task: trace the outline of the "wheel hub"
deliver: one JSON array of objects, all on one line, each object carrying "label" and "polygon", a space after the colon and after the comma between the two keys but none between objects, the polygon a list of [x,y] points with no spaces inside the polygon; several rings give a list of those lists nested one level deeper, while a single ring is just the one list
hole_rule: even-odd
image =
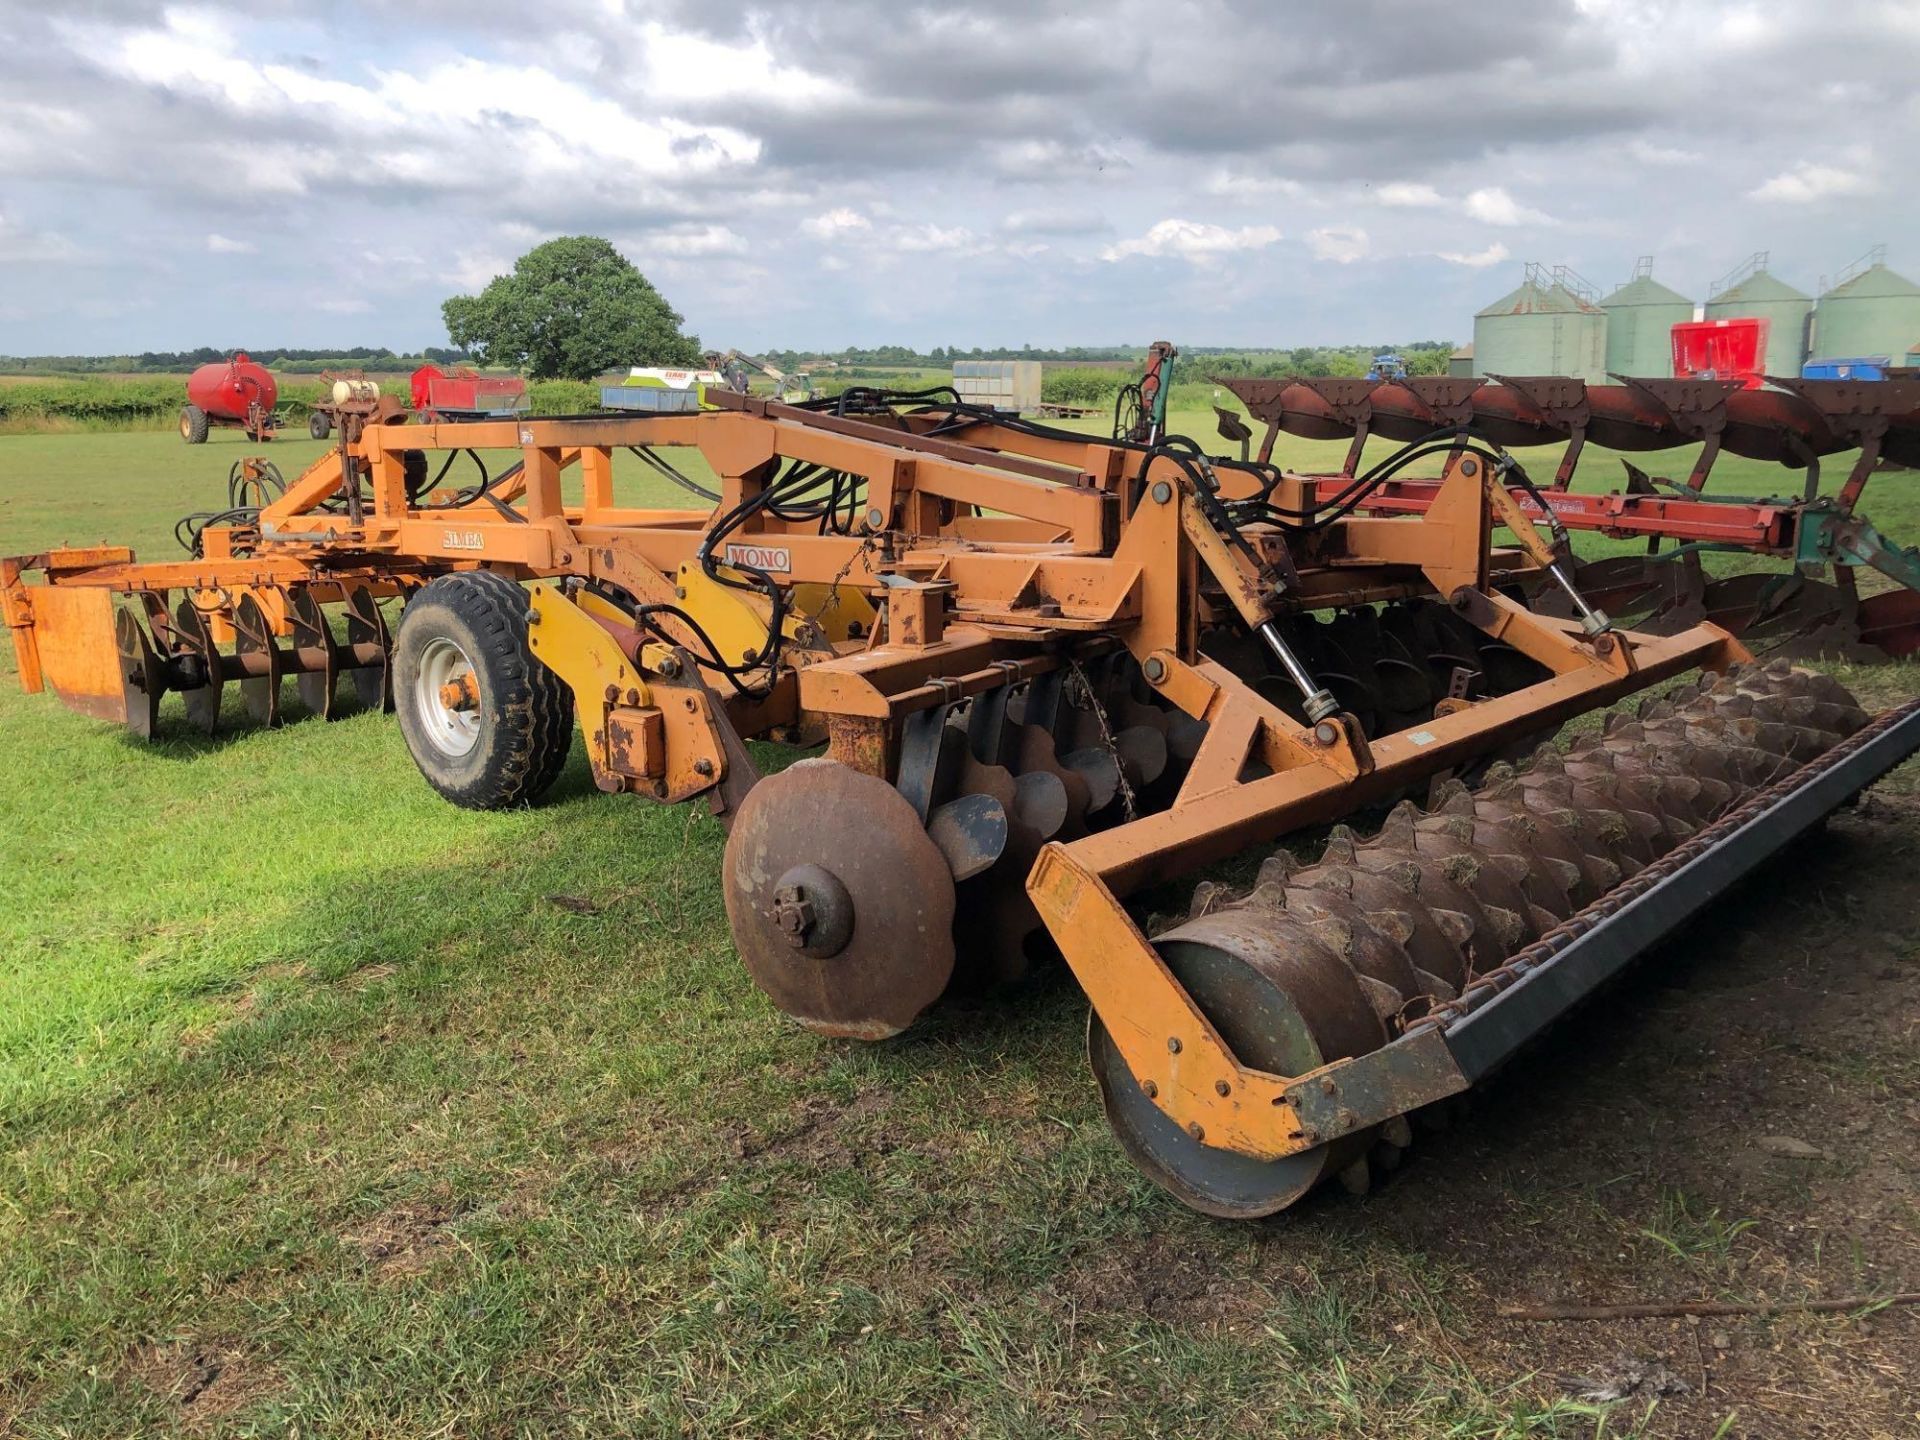
[{"label": "wheel hub", "polygon": [[423,736],[442,754],[456,758],[470,753],[479,741],[481,717],[477,680],[472,662],[456,641],[444,635],[432,639],[422,651],[413,700]]}]

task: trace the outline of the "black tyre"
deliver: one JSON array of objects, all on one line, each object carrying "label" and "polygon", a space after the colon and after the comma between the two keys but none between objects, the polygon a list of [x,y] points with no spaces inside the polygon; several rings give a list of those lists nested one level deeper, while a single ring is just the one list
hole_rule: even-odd
[{"label": "black tyre", "polygon": [[205,443],[209,435],[210,422],[206,412],[196,405],[188,404],[180,411],[179,428],[182,439],[188,444],[198,444]]},{"label": "black tyre", "polygon": [[327,414],[319,410],[315,410],[310,413],[308,429],[311,437],[316,440],[325,440],[329,437],[332,428],[331,421]]},{"label": "black tyre", "polygon": [[478,571],[442,576],[423,589],[407,604],[394,645],[395,709],[412,757],[430,785],[453,803],[471,809],[504,809],[530,804],[550,787],[567,759],[573,732],[573,699],[568,685],[531,654],[527,625],[528,593],[519,584],[495,572]]}]

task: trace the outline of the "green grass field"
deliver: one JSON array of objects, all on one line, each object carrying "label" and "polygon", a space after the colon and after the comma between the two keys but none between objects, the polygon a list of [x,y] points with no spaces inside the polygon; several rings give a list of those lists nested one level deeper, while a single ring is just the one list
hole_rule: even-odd
[{"label": "green grass field", "polygon": [[[908,1038],[871,1048],[826,1042],[789,1025],[762,1000],[732,953],[719,892],[720,828],[698,812],[599,797],[578,753],[547,805],[485,816],[447,807],[418,778],[391,718],[370,714],[200,740],[177,726],[150,747],[15,689],[10,652],[0,665],[0,753],[8,760],[0,844],[0,1435],[1169,1435],[1489,1437],[1749,1433],[1726,1414],[1775,1405],[1755,1391],[1595,1408],[1558,1383],[1567,1366],[1604,1364],[1619,1337],[1578,1344],[1494,1320],[1496,1303],[1551,1283],[1570,1244],[1615,1281],[1670,1292],[1773,1284],[1758,1266],[1808,1193],[1739,1195],[1772,1225],[1708,1254],[1647,1240],[1684,1186],[1717,1185],[1667,1119],[1626,1105],[1680,1158],[1620,1185],[1636,1136],[1600,1121],[1609,1055],[1626,1069],[1693,1064],[1631,1023],[1588,1039],[1569,1079],[1547,1072],[1368,1201],[1326,1196],[1269,1225],[1227,1226],[1181,1210],[1135,1174],[1111,1143],[1081,1056],[1085,1003],[1059,975],[992,1006],[944,1010]],[[168,433],[0,437],[0,554],[107,538],[165,557],[180,512],[219,507],[238,436],[190,449]],[[1876,1354],[1836,1326],[1757,1333],[1752,1348],[1809,1388],[1837,1344]],[[1916,1093],[1896,1051],[1861,1050],[1879,1095]],[[1920,530],[1895,476],[1867,506],[1895,534]],[[1904,667],[1865,682],[1881,699],[1920,688]],[[1848,1283],[1839,1243],[1805,1283]],[[272,447],[288,474],[320,447],[301,440]],[[1894,1243],[1862,1221],[1856,1255]]]}]

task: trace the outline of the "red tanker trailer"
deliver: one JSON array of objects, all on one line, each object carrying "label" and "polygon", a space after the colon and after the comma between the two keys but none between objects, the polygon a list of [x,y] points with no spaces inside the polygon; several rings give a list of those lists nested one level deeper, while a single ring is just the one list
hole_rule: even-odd
[{"label": "red tanker trailer", "polygon": [[240,350],[228,362],[202,365],[187,380],[187,402],[180,414],[179,428],[182,438],[189,444],[205,443],[211,427],[242,428],[252,441],[271,440],[276,424],[277,384],[272,374]]}]

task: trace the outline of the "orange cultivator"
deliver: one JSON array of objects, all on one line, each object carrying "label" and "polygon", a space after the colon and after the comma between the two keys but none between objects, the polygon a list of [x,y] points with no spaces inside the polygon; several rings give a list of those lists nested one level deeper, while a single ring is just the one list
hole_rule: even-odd
[{"label": "orange cultivator", "polygon": [[[553,783],[579,730],[596,786],[665,802],[704,800],[729,828],[722,883],[736,947],[757,985],[783,1010],[821,1034],[876,1039],[900,1032],[952,990],[1001,985],[1060,955],[1091,999],[1090,1055],[1120,1143],[1145,1171],[1187,1202],[1222,1215],[1267,1214],[1332,1174],[1356,1185],[1406,1145],[1410,1118],[1467,1087],[1729,883],[1920,746],[1920,708],[1869,719],[1829,680],[1752,660],[1726,629],[1705,620],[1655,635],[1622,629],[1592,605],[1509,487],[1499,452],[1462,440],[1417,514],[1368,513],[1383,491],[1210,456],[1181,436],[1114,442],[1008,419],[941,393],[855,393],[798,407],[721,394],[707,413],[415,425],[376,415],[295,481],[200,526],[188,561],[143,565],[125,551],[62,551],[3,562],[0,595],[27,686],[153,735],[171,691],[209,728],[233,679],[257,719],[273,724],[290,674],[307,709],[332,717],[344,678],[366,706],[389,705],[426,780],[463,806],[524,805]],[[1123,903],[1146,886],[1340,822],[1311,864],[1274,854],[1245,893],[1202,884],[1187,919],[1151,939]],[[700,510],[639,509],[616,494],[613,457],[624,450],[707,500]],[[1701,675],[1562,751],[1542,744],[1562,722],[1691,674]],[[455,491],[439,485],[459,456],[507,448],[520,460]],[[762,778],[747,737],[816,752]],[[1551,586],[1571,618],[1554,618],[1515,597]],[[674,453],[697,450],[719,482],[709,491]]]}]

